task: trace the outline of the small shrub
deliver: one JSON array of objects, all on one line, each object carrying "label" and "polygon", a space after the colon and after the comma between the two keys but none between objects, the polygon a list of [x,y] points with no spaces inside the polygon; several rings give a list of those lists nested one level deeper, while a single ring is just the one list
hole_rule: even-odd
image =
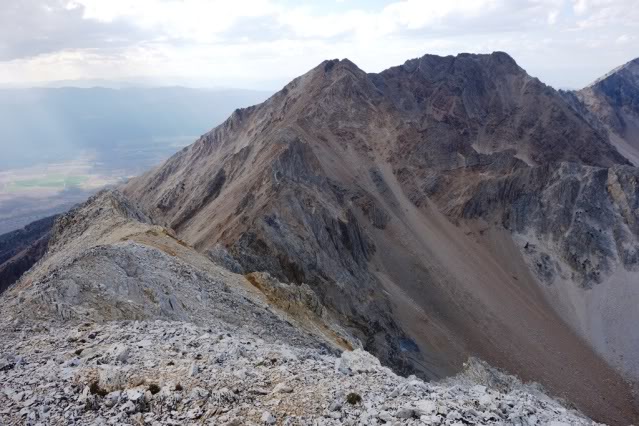
[{"label": "small shrub", "polygon": [[160,386],[154,383],[153,383],[148,386],[148,390],[154,395],[160,392]]},{"label": "small shrub", "polygon": [[89,389],[90,393],[94,395],[98,395],[103,397],[107,395],[109,393],[104,389],[102,389],[97,381],[95,381],[90,384]]},{"label": "small shrub", "polygon": [[178,383],[178,384],[175,385],[175,391],[182,391],[183,389],[182,385]]},{"label": "small shrub", "polygon": [[361,402],[362,400],[361,396],[359,394],[352,392],[347,395],[346,400],[349,404],[354,405],[355,405]]}]

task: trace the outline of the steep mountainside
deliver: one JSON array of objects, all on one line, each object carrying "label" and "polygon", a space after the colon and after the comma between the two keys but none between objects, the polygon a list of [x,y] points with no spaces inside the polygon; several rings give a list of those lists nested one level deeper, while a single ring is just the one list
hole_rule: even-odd
[{"label": "steep mountainside", "polygon": [[636,324],[639,290],[633,283],[639,282],[637,169],[610,143],[610,138],[553,89],[526,74],[507,54],[497,52],[490,55],[424,56],[378,74],[367,74],[348,60],[327,61],[293,81],[263,104],[235,111],[227,121],[174,156],[162,166],[127,184],[122,191],[152,222],[174,230],[177,236],[203,253],[225,247],[231,262],[246,272],[267,271],[281,281],[310,286],[327,310],[372,352],[399,372],[416,372],[431,379],[459,371],[467,355],[477,355],[524,378],[538,380],[554,394],[566,397],[596,419],[621,424],[639,419],[630,382],[639,378],[639,334],[629,324]]},{"label": "steep mountainside", "polygon": [[[424,424],[494,423],[596,425],[591,420],[547,396],[537,384],[526,384],[471,358],[460,375],[439,383],[426,383],[414,377],[400,378],[367,352],[352,347],[359,343],[342,331],[308,286],[280,283],[264,272],[241,276],[219,266],[175,237],[170,230],[153,224],[118,192],[102,192],[56,221],[45,257],[1,297],[0,326],[0,423],[4,425],[73,424],[84,425],[107,424],[217,424],[229,426],[247,424],[321,425],[402,423],[411,425]],[[239,268],[224,249],[217,246],[209,255],[233,269]]]},{"label": "steep mountainside", "polygon": [[575,92],[573,96],[580,102],[579,106],[587,111],[593,118],[601,123],[605,129],[609,130],[611,140],[618,150],[636,166],[639,166],[639,57],[612,71],[582,90]]},{"label": "steep mountainside", "polygon": [[48,244],[50,231],[56,216],[52,216],[32,223],[22,229],[11,232],[0,236],[0,294],[12,284],[19,279],[22,274],[30,269],[45,253]]}]

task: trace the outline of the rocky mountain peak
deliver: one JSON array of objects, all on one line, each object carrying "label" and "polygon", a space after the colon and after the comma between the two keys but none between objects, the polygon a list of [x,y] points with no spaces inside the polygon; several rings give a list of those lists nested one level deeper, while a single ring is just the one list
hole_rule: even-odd
[{"label": "rocky mountain peak", "polygon": [[631,72],[635,76],[639,75],[639,57],[630,61],[625,65],[625,69]]},{"label": "rocky mountain peak", "polygon": [[[173,366],[187,367],[198,394],[224,394],[224,406],[216,398],[208,416],[224,425],[219,406],[244,418],[272,424],[285,416],[310,414],[300,424],[312,423],[322,411],[329,424],[381,422],[417,418],[416,404],[392,399],[423,387],[417,380],[387,393],[369,392],[380,397],[360,410],[358,397],[352,396],[353,407],[334,409],[334,386],[318,406],[299,401],[288,405],[279,394],[304,395],[306,389],[328,389],[314,384],[298,393],[298,373],[281,385],[279,356],[267,356],[272,340],[307,348],[308,358],[334,385],[342,376],[354,385],[353,371],[378,369],[378,362],[354,347],[368,351],[397,373],[435,380],[461,372],[469,356],[477,356],[526,380],[539,381],[551,395],[561,395],[594,419],[616,424],[636,423],[639,415],[632,383],[639,381],[638,303],[639,174],[594,116],[586,116],[576,93],[569,99],[529,75],[503,51],[485,55],[423,56],[379,73],[367,74],[347,59],[324,61],[261,104],[235,111],[228,120],[173,156],[167,162],[113,191],[102,193],[56,221],[46,255],[2,297],[2,319],[17,330],[5,339],[10,345],[23,330],[21,321],[53,321],[60,336],[67,322],[153,320],[193,323],[211,331],[194,330],[190,338],[171,325],[151,326],[154,336],[170,336],[178,351],[172,365],[159,349],[151,358],[167,368],[156,379],[161,393],[173,402]],[[447,412],[430,422],[520,422],[505,404],[498,418]],[[62,342],[55,349],[77,354],[71,364],[95,368],[101,346],[80,348]],[[262,414],[240,407],[238,400],[264,403],[271,392],[280,400]],[[239,385],[231,371],[241,365],[241,380],[255,376],[269,393]],[[208,405],[185,405],[188,419],[198,419]],[[110,342],[124,337],[112,327],[96,327]],[[606,105],[631,124],[629,112],[602,97]],[[631,94],[622,81],[612,79],[610,93]],[[101,397],[84,396],[90,407],[102,414]],[[213,382],[193,379],[210,364]],[[133,350],[133,359],[146,365],[143,351]],[[535,406],[538,423],[552,420]],[[21,376],[10,373],[12,386],[22,386]],[[126,397],[127,410],[143,409]],[[223,333],[232,347],[221,351]],[[107,355],[99,364],[120,361]],[[472,392],[473,398],[486,394],[482,388]],[[493,400],[508,401],[510,397],[494,395]],[[122,385],[128,393],[136,381]]]},{"label": "rocky mountain peak", "polygon": [[639,57],[613,70],[590,85],[578,91],[567,94],[568,98],[573,97],[572,104],[594,126],[608,133],[612,145],[625,157],[635,165],[639,165]]},{"label": "rocky mountain peak", "polygon": [[639,57],[614,70],[588,87],[591,89],[602,93],[614,107],[619,108],[625,107],[639,113]]},{"label": "rocky mountain peak", "polygon": [[402,67],[408,72],[413,72],[417,70],[429,76],[442,78],[446,76],[462,74],[480,71],[487,71],[497,75],[503,76],[509,74],[525,74],[524,70],[518,66],[516,62],[511,56],[504,52],[494,52],[490,54],[479,54],[463,53],[453,56],[442,56],[427,54],[419,58],[407,61]]},{"label": "rocky mountain peak", "polygon": [[617,69],[617,73],[623,73],[632,74],[636,77],[639,72],[639,57],[631,60]]},{"label": "rocky mountain peak", "polygon": [[462,53],[455,56],[440,56],[428,54],[418,58],[409,60],[399,67],[394,67],[381,73],[382,76],[400,73],[410,78],[418,78],[430,82],[438,82],[447,81],[463,90],[463,86],[489,80],[505,81],[516,76],[524,78],[528,76],[523,69],[518,66],[514,59],[504,52],[495,52],[491,54],[478,54]]},{"label": "rocky mountain peak", "polygon": [[368,78],[367,74],[351,61],[346,59],[340,59],[326,60],[302,76],[304,84],[300,89],[306,93],[308,99],[313,98],[316,102],[318,96],[323,96],[327,95],[334,96],[339,87],[358,85],[366,85]]},{"label": "rocky mountain peak", "polygon": [[599,78],[585,88],[592,88],[603,85],[608,80],[612,80],[619,78],[627,79],[635,85],[639,86],[639,58],[636,58],[612,70],[603,76]]},{"label": "rocky mountain peak", "polygon": [[[637,239],[635,228],[627,224],[634,213],[636,173],[600,131],[589,124],[558,92],[527,74],[508,54],[498,52],[484,55],[466,54],[444,57],[428,55],[378,73],[365,73],[349,60],[327,60],[293,81],[262,104],[241,111],[157,169],[131,181],[122,189],[154,222],[173,229],[180,238],[203,253],[226,249],[234,266],[248,273],[265,271],[281,282],[308,286],[328,312],[333,313],[364,346],[397,371],[438,378],[458,371],[467,354],[479,354],[500,366],[539,380],[559,394],[571,393],[573,400],[602,419],[609,403],[600,396],[616,394],[625,417],[634,417],[624,380],[607,362],[634,374],[633,345],[602,343],[595,331],[578,322],[584,313],[568,299],[573,293],[608,286],[613,276],[633,270],[637,262],[633,244]],[[587,314],[609,323],[604,309]],[[608,345],[625,347],[622,361]],[[561,371],[570,364],[572,384]],[[592,306],[606,305],[606,300],[597,299]],[[520,330],[541,330],[533,336]],[[623,317],[635,314],[617,311]]]},{"label": "rocky mountain peak", "polygon": [[323,61],[316,69],[323,68],[324,72],[328,73],[337,74],[343,72],[364,73],[357,65],[347,58],[341,59],[343,60],[338,59],[328,60]]},{"label": "rocky mountain peak", "polygon": [[291,92],[302,91],[309,95],[318,95],[317,91],[325,88],[345,77],[356,79],[366,79],[366,73],[350,60],[346,58],[340,59],[325,60],[306,73],[292,81],[281,90],[276,96],[281,94],[290,96]]}]

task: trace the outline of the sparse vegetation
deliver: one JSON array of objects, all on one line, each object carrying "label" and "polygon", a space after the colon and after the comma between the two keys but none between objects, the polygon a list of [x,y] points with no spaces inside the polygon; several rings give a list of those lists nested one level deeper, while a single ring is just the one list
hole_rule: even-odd
[{"label": "sparse vegetation", "polygon": [[154,383],[150,383],[152,384],[149,384],[148,389],[151,393],[152,394],[154,395],[160,392],[161,389],[160,386]]},{"label": "sparse vegetation", "polygon": [[100,387],[98,381],[94,381],[90,384],[89,389],[90,393],[94,395],[102,396],[103,397],[107,395],[108,393],[106,390]]},{"label": "sparse vegetation", "polygon": [[355,405],[361,402],[362,400],[361,396],[359,394],[352,392],[347,395],[346,400],[349,404],[354,405]]}]

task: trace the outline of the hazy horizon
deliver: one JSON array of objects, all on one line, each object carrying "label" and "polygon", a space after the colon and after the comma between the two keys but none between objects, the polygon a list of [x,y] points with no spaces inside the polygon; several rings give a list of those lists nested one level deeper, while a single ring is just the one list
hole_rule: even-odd
[{"label": "hazy horizon", "polygon": [[66,88],[0,89],[0,144],[2,151],[0,158],[0,234],[19,228],[34,220],[63,211],[105,186],[117,184],[158,164],[226,119],[235,108],[256,104],[267,98],[271,92],[226,89],[214,90],[166,87],[162,88],[124,88],[117,90],[106,88]]}]

